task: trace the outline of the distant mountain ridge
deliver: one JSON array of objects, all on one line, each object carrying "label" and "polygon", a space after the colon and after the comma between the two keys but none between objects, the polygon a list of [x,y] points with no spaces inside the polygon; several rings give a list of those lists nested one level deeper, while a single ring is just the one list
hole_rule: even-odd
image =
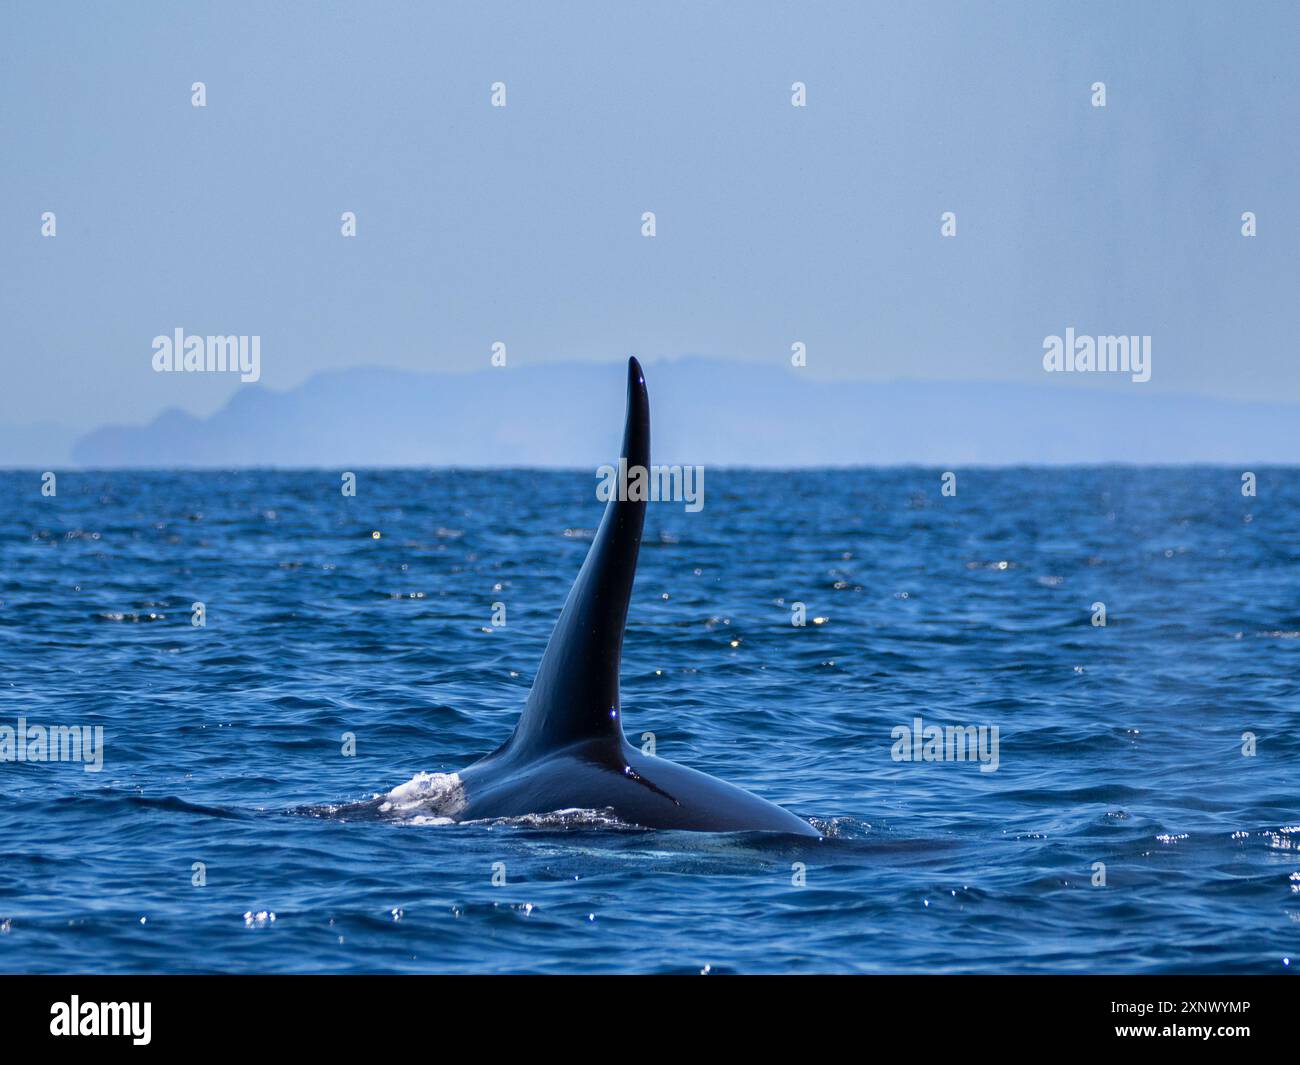
[{"label": "distant mountain ridge", "polygon": [[[1122,463],[1293,463],[1300,459],[1300,407],[1148,392],[1146,385],[1115,381],[1098,388],[1055,379],[1038,385],[983,382],[824,382],[794,368],[691,357],[646,364],[651,401],[654,461],[777,468],[835,465],[1007,465]],[[204,420],[170,409],[145,427],[102,427],[79,438],[71,449],[74,464],[89,467],[300,467],[471,466],[589,467],[611,460],[620,438],[625,395],[623,364],[564,363],[516,366],[457,374],[366,367],[318,374],[297,388],[277,393],[259,385],[244,385],[224,408]]]}]

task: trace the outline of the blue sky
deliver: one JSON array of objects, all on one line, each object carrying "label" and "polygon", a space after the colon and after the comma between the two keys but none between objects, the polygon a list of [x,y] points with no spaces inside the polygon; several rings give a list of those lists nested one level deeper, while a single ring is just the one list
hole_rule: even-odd
[{"label": "blue sky", "polygon": [[[1300,287],[1298,8],[1292,4],[438,4],[223,4],[10,4],[0,16],[0,306],[4,324],[0,422],[143,422],[170,405],[204,416],[242,387],[228,377],[152,373],[151,338],[169,332],[261,335],[263,384],[288,389],[318,371],[373,363],[415,369],[482,369],[498,339],[516,364],[697,354],[786,363],[793,340],[808,344],[809,374],[823,379],[1043,381],[1042,338],[1065,331],[1152,335],[1153,378],[1145,385],[1071,377],[1067,387],[1121,387],[1300,402],[1292,317]],[[958,236],[939,237],[941,212],[957,212]],[[41,212],[57,212],[58,237],[40,236]],[[341,238],[339,216],[357,212],[358,237]],[[807,83],[808,107],[790,106],[791,82]],[[508,107],[489,106],[492,82],[506,82]],[[1258,214],[1258,237],[1239,235],[1244,210]],[[640,236],[642,211],[657,213],[657,237]],[[206,82],[208,107],[190,106],[192,82]],[[1090,85],[1106,82],[1107,108],[1091,107]]]}]

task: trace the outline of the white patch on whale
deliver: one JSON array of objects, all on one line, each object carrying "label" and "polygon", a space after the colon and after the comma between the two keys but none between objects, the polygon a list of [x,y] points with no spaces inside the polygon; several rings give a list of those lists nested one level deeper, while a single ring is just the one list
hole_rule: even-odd
[{"label": "white patch on whale", "polygon": [[466,804],[464,786],[458,773],[431,773],[420,771],[410,780],[393,788],[384,796],[378,810],[383,813],[417,817],[421,824],[451,823]]}]

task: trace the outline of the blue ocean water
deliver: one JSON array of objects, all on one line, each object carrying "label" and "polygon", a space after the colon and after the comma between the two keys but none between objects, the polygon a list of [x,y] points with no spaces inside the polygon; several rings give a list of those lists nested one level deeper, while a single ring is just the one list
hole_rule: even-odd
[{"label": "blue ocean water", "polygon": [[[0,473],[0,725],[103,725],[103,770],[71,762],[0,762],[0,971],[950,972],[1283,971],[1300,966],[1300,470],[1258,469],[1258,496],[1243,497],[1238,469],[959,470],[956,497],[940,496],[940,470],[708,471],[704,510],[651,504],[623,657],[624,722],[633,743],[653,732],[658,753],[741,785],[815,822],[825,839],[649,832],[589,814],[461,826],[338,816],[333,810],[429,773],[451,773],[504,741],[600,515],[591,472],[359,471],[356,498],[341,496],[339,472],[67,472],[45,498],[36,472]],[[893,731],[920,716],[926,724],[998,726],[998,763],[895,761]],[[791,625],[793,603],[806,604],[808,624]],[[492,627],[493,603],[505,603],[506,626]],[[193,603],[205,603],[206,626],[191,625]]]}]

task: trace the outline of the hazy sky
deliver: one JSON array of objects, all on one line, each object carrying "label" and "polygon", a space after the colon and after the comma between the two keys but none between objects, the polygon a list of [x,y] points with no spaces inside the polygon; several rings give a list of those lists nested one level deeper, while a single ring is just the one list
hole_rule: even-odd
[{"label": "hazy sky", "polygon": [[[868,4],[233,4],[6,4],[0,14],[0,422],[143,422],[168,405],[206,415],[242,386],[229,377],[151,372],[152,337],[172,332],[261,335],[263,384],[286,389],[318,370],[366,364],[445,369],[486,367],[493,341],[505,341],[511,363],[694,353],[783,363],[796,339],[807,343],[810,375],[846,379],[940,378],[1042,381],[1042,338],[1065,331],[1152,335],[1153,380],[1128,387],[1300,402],[1293,314],[1299,302],[1300,10],[1294,3]],[[941,212],[957,212],[957,237],[940,237]],[[340,237],[340,214],[357,213],[358,237]],[[1260,235],[1242,238],[1240,215],[1255,211]],[[507,84],[507,107],[489,106],[492,82]],[[807,108],[791,107],[792,82],[807,83]],[[41,237],[43,211],[57,213],[57,237]],[[1106,82],[1107,107],[1091,107],[1092,82]],[[657,236],[641,236],[641,212],[656,212]],[[206,83],[207,107],[191,107],[192,82]]]}]

